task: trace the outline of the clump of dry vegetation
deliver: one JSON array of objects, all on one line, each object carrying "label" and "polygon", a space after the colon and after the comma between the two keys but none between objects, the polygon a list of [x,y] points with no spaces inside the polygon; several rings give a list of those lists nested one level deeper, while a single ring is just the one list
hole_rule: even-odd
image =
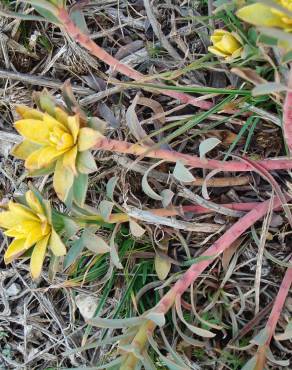
[{"label": "clump of dry vegetation", "polygon": [[89,1],[42,0],[2,1],[0,9],[0,126],[1,259],[0,280],[0,368],[59,369],[245,369],[282,369],[291,367],[292,256],[291,243],[292,95],[291,91],[292,1],[185,0]]}]

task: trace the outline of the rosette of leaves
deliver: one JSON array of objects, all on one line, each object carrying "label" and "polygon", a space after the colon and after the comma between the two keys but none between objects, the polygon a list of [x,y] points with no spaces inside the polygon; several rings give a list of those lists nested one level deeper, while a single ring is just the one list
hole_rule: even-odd
[{"label": "rosette of leaves", "polygon": [[35,95],[38,108],[34,109],[22,105],[17,107],[16,109],[20,119],[15,122],[14,127],[23,136],[23,141],[12,149],[12,155],[18,158],[25,160],[25,167],[28,171],[28,176],[37,176],[53,174],[53,186],[59,198],[69,206],[74,202],[79,205],[83,205],[85,199],[88,183],[88,175],[97,169],[94,158],[90,150],[97,140],[103,136],[101,132],[89,126],[91,122],[80,109],[75,101],[71,90],[67,85],[64,89],[64,100],[68,103],[66,107],[57,102],[47,91]]},{"label": "rosette of leaves", "polygon": [[10,201],[5,211],[0,213],[0,227],[6,230],[4,233],[7,237],[13,238],[6,251],[4,256],[4,260],[7,265],[23,255],[30,256],[30,268],[32,279],[38,279],[41,273],[45,257],[48,253],[57,257],[66,255],[66,248],[58,233],[55,228],[54,221],[55,211],[50,207],[50,202],[42,198],[36,190],[33,189],[26,192],[24,196],[19,198],[17,202]]}]

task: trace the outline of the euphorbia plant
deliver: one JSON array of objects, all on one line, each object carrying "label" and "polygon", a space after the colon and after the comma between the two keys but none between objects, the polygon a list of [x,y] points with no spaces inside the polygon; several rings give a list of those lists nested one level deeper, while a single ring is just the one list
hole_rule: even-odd
[{"label": "euphorbia plant", "polygon": [[213,45],[207,48],[212,53],[222,58],[227,62],[231,62],[235,59],[240,57],[243,50],[242,40],[240,39],[239,35],[233,32],[229,32],[223,29],[216,29],[211,36],[211,40]]},{"label": "euphorbia plant", "polygon": [[87,188],[87,181],[88,174],[96,170],[95,162],[89,150],[93,145],[101,134],[97,131],[87,126],[87,122],[83,120],[79,113],[74,114],[69,112],[65,108],[57,104],[51,96],[46,92],[39,96],[39,101],[40,109],[34,109],[24,106],[18,106],[16,110],[21,119],[15,122],[14,127],[24,138],[23,142],[14,147],[12,154],[18,158],[25,160],[25,166],[28,171],[30,176],[35,176],[49,174],[53,173],[53,185],[59,199],[70,204],[73,198],[79,204],[83,203]]},{"label": "euphorbia plant", "polygon": [[256,2],[252,4],[244,6],[237,12],[237,16],[241,19],[248,23],[258,26],[275,27],[282,29],[288,32],[292,32],[292,14],[288,12],[292,12],[292,2],[289,0],[275,0],[267,4],[260,2]]},{"label": "euphorbia plant", "polygon": [[[13,150],[15,154],[26,159],[26,165],[32,174],[41,174],[40,170],[51,171],[55,170],[54,186],[61,200],[70,201],[70,196],[74,197],[74,178],[81,178],[78,174],[83,174],[78,163],[78,155],[82,154],[84,149],[92,148],[155,158],[159,158],[172,162],[181,161],[188,166],[227,171],[250,171],[255,168],[246,162],[236,161],[224,162],[216,160],[208,160],[171,151],[145,147],[141,145],[108,139],[98,132],[93,133],[91,129],[83,126],[87,124],[87,119],[83,120],[77,112],[69,112],[53,104],[41,104],[41,110],[34,110],[27,108],[17,108],[23,119],[17,123],[16,127],[28,140]],[[266,213],[269,207],[269,201],[258,205],[251,211],[237,222],[204,253],[201,260],[193,264],[161,300],[157,306],[142,318],[143,324],[139,327],[131,340],[125,345],[121,346],[122,353],[123,369],[134,369],[139,361],[143,358],[145,349],[156,326],[164,323],[162,318],[169,309],[175,305],[179,307],[181,297],[189,287],[216,257],[226,249],[245,231]],[[49,1],[39,0],[30,0],[26,2],[33,5],[39,13],[63,27],[73,38],[94,55],[102,59],[118,71],[136,80],[143,78],[141,74],[116,60],[94,43],[82,29],[82,16],[76,17],[76,25],[66,10],[64,1],[53,0]],[[291,158],[260,161],[260,165],[267,170],[284,169],[292,168]],[[167,91],[166,94],[187,103],[207,108],[210,104],[198,101],[188,95]],[[23,246],[29,245],[24,238],[25,227],[20,234],[16,234],[14,223],[8,231],[9,235],[19,237]],[[285,288],[275,309],[278,312],[288,290],[287,285],[291,283],[291,272],[285,280]],[[32,126],[45,128],[42,133],[37,136],[28,131]],[[224,50],[231,54],[241,46],[236,43],[231,44]],[[49,227],[40,230],[44,240],[49,233]],[[9,253],[14,257],[13,248],[9,247],[6,258],[9,262]],[[285,24],[290,22],[289,18],[283,18],[283,14],[278,15]],[[274,321],[270,320],[270,335],[274,329]],[[277,199],[272,206],[277,207],[281,204]],[[75,200],[84,199],[84,190],[82,196],[78,195]],[[217,35],[220,39],[214,39],[214,43],[221,40],[222,33]],[[41,214],[36,214],[39,218],[38,225],[42,222]],[[85,167],[88,163],[86,159],[81,164]],[[279,23],[275,25],[289,31]],[[122,215],[122,219],[128,220],[127,215]],[[59,183],[62,177],[65,183]],[[76,190],[80,190],[80,186],[76,186]],[[287,2],[281,1],[284,6]]]},{"label": "euphorbia plant", "polygon": [[[271,200],[260,203],[232,226],[210,247],[200,256],[201,260],[195,263],[185,272],[168,292],[162,298],[157,305],[146,314],[142,316],[140,326],[138,320],[132,322],[136,333],[126,342],[121,345],[121,365],[120,369],[125,370],[134,370],[141,360],[145,364],[150,365],[145,357],[145,351],[150,343],[155,327],[164,325],[164,317],[174,304],[179,307],[181,303],[181,297],[196,280],[205,269],[209,266],[211,262],[225,250],[250,227],[267,213],[269,209]],[[91,324],[98,326],[106,327],[108,321],[99,319],[90,320]],[[281,202],[277,197],[273,202],[272,207],[275,209],[280,206]],[[114,320],[109,320],[111,329],[114,327]],[[277,308],[281,310],[283,302],[281,302]],[[174,369],[177,364],[172,362]],[[291,285],[291,279],[287,284]],[[286,286],[286,292],[290,288]],[[167,361],[166,356],[163,360]],[[258,369],[262,369],[260,366]]]},{"label": "euphorbia plant", "polygon": [[26,193],[24,198],[17,203],[10,201],[8,204],[8,210],[0,213],[0,227],[7,230],[3,233],[7,236],[13,238],[13,240],[4,255],[4,260],[6,264],[10,263],[21,256],[27,251],[32,250],[30,264],[30,270],[33,279],[37,279],[40,275],[45,257],[48,249],[56,256],[62,256],[66,254],[66,248],[57,232],[54,228],[52,220],[52,211],[49,202],[44,200],[35,192],[29,189]]}]

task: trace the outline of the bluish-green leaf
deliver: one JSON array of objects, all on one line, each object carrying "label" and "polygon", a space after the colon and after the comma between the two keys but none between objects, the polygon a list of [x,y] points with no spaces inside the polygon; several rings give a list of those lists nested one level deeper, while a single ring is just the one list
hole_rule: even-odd
[{"label": "bluish-green leaf", "polygon": [[82,207],[84,204],[88,187],[88,176],[87,174],[83,174],[79,173],[77,177],[75,177],[73,185],[73,196],[75,203]]},{"label": "bluish-green leaf", "polygon": [[84,33],[89,34],[89,32],[85,19],[84,15],[82,11],[78,5],[77,5],[73,7],[70,13],[70,17],[77,27]]},{"label": "bluish-green leaf", "polygon": [[77,171],[83,174],[89,174],[96,171],[97,170],[97,166],[93,156],[92,153],[91,154],[89,150],[86,151],[78,153],[77,160]]},{"label": "bluish-green leaf", "polygon": [[81,236],[80,238],[73,242],[70,249],[65,257],[64,262],[64,266],[66,270],[70,265],[74,263],[81,254],[85,246],[83,237]]},{"label": "bluish-green leaf", "polygon": [[182,182],[192,182],[196,179],[195,178],[191,173],[184,165],[181,161],[177,161],[173,172],[173,176],[178,180]]}]

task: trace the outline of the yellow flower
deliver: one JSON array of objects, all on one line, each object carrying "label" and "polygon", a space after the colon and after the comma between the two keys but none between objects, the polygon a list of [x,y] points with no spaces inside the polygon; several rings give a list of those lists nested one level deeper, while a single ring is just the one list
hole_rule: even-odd
[{"label": "yellow flower", "polygon": [[15,128],[24,138],[23,142],[14,147],[12,154],[18,158],[25,160],[25,166],[28,170],[30,175],[40,175],[54,172],[53,184],[58,197],[63,201],[65,201],[72,187],[75,177],[80,173],[89,173],[97,169],[93,166],[91,169],[85,168],[83,164],[79,166],[79,162],[84,164],[84,157],[92,163],[95,164],[88,151],[102,135],[98,132],[88,127],[80,127],[79,115],[69,116],[62,108],[56,107],[48,113],[22,106],[18,106],[17,111],[22,119],[15,123]]},{"label": "yellow flower", "polygon": [[222,57],[227,61],[229,61],[240,56],[243,49],[241,40],[237,34],[228,32],[228,31],[221,29],[216,29],[211,37],[213,45],[208,48],[209,51],[217,56]]},{"label": "yellow flower", "polygon": [[7,230],[3,233],[9,237],[14,238],[7,250],[4,256],[4,260],[6,264],[10,263],[25,253],[29,249],[33,247],[30,264],[31,275],[33,279],[37,279],[40,275],[48,245],[54,255],[58,256],[62,256],[66,254],[66,249],[60,238],[52,226],[50,218],[50,208],[48,203],[41,204],[37,197],[32,191],[28,191],[25,195],[26,205],[15,203],[11,201],[8,205],[8,210],[0,213],[0,227]]},{"label": "yellow flower", "polygon": [[[288,32],[292,32],[292,17],[277,9],[271,6],[260,3],[255,3],[244,7],[238,10],[237,15],[239,18],[248,23],[258,26],[273,27],[280,28]],[[292,0],[276,0],[274,5],[279,5],[291,12],[292,12]]]}]

